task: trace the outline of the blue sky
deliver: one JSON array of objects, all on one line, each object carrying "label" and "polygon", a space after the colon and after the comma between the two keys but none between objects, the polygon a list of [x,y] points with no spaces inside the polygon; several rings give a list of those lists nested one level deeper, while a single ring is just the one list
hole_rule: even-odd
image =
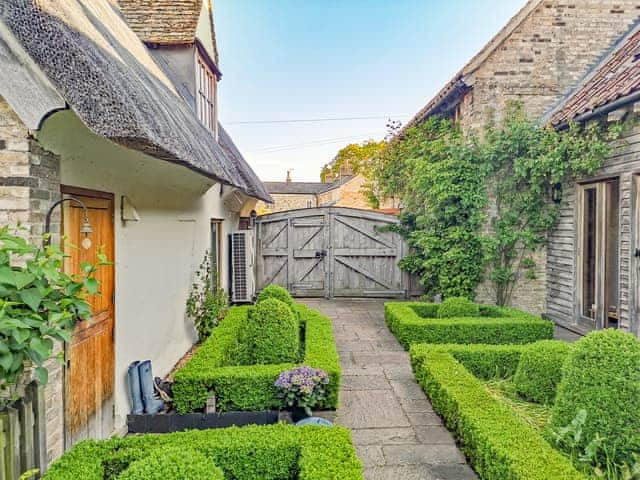
[{"label": "blue sky", "polygon": [[[284,180],[287,170],[292,168],[294,181],[318,181],[320,169],[345,144],[384,137],[387,117],[405,121],[426,104],[439,90],[524,4],[523,0],[215,0],[214,11],[221,68],[223,75],[219,94],[220,118],[251,165],[263,180]],[[272,122],[355,117],[377,117],[365,120],[285,123],[238,123],[262,121]]]}]

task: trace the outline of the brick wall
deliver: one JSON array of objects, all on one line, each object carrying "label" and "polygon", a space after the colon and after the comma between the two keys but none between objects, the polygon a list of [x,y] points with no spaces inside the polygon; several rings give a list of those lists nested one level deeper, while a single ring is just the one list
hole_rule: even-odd
[{"label": "brick wall", "polygon": [[[22,224],[32,241],[40,241],[40,237],[44,231],[44,222],[46,213],[51,204],[60,198],[60,174],[59,159],[54,155],[40,148],[27,129],[3,98],[0,96],[0,225]],[[48,363],[50,381],[45,390],[46,407],[47,457],[49,462],[61,455],[64,449],[63,426],[63,373],[60,363],[53,360]],[[59,227],[59,211],[52,218],[52,230],[55,234],[54,241],[58,241]]]},{"label": "brick wall", "polygon": [[[488,120],[501,118],[508,101],[520,101],[531,118],[539,118],[562,98],[615,43],[640,16],[640,5],[637,0],[546,0],[539,5],[475,71],[467,72],[465,82],[474,88],[462,99],[461,114],[461,124],[466,131],[481,131]],[[536,263],[536,280],[520,280],[513,294],[511,304],[534,313],[546,312],[546,251],[541,251],[532,256]],[[477,300],[485,302],[495,302],[495,292],[490,282],[484,282],[478,287]]]}]

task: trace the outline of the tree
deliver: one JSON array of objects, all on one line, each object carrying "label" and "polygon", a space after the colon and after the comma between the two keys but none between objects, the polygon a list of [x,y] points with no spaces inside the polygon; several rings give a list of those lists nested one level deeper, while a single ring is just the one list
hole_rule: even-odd
[{"label": "tree", "polygon": [[385,141],[377,142],[372,140],[368,140],[359,144],[355,142],[344,147],[339,151],[331,162],[323,167],[320,177],[322,182],[333,182],[338,180],[343,177],[361,173],[367,177],[367,167],[373,157],[384,149],[386,145]]}]

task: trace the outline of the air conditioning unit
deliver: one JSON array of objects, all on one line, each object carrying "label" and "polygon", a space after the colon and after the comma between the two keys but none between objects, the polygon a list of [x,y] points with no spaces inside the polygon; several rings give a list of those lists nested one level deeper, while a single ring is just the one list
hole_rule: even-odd
[{"label": "air conditioning unit", "polygon": [[251,230],[235,231],[230,234],[231,258],[230,264],[231,276],[231,303],[244,303],[253,301],[255,294],[255,284],[254,261],[255,257],[254,240],[254,232]]}]

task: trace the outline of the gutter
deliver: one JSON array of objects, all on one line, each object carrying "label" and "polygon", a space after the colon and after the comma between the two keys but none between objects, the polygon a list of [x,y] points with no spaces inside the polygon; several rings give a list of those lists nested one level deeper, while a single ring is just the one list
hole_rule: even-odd
[{"label": "gutter", "polygon": [[562,122],[553,127],[559,130],[563,130],[568,128],[570,123],[581,123],[586,122],[594,118],[603,116],[624,106],[640,101],[640,90],[631,94],[604,105],[593,110],[582,114],[572,119],[562,121]]}]

